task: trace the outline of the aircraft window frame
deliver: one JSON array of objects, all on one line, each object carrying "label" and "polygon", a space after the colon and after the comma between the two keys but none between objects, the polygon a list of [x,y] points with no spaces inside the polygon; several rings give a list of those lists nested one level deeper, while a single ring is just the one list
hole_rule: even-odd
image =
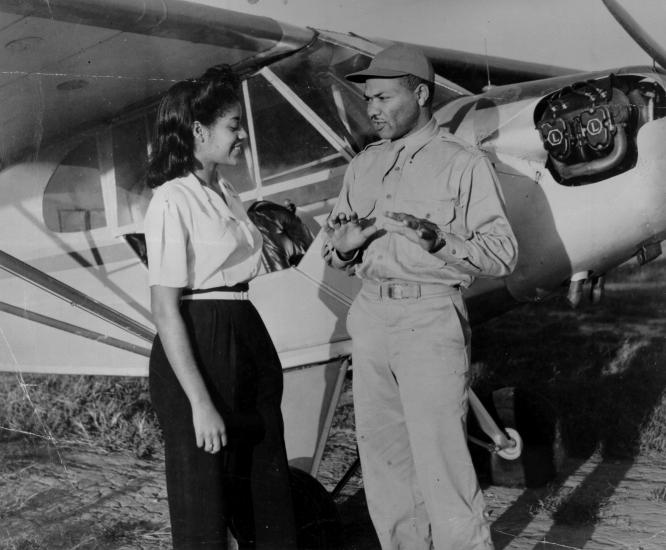
[{"label": "aircraft window frame", "polygon": [[[247,192],[247,194],[259,200],[263,198],[263,187],[261,174],[259,165],[258,150],[252,105],[252,101],[250,96],[248,79],[243,79],[242,84],[243,99],[244,101],[247,125],[248,136],[250,143],[251,163],[250,172],[255,184],[255,189],[251,191]],[[242,198],[245,194],[241,193]],[[247,163],[247,155],[245,157]]]},{"label": "aircraft window frame", "polygon": [[[68,234],[88,232],[108,228],[109,220],[106,210],[106,200],[104,194],[103,175],[99,135],[97,132],[91,132],[73,143],[62,156],[45,185],[42,196],[42,217],[45,227],[50,231],[60,234]],[[90,147],[93,156],[88,159],[92,165],[71,164],[67,162],[81,150]],[[64,205],[57,199],[63,190],[70,196],[67,208],[60,208]],[[96,173],[86,174],[75,169],[88,168]],[[63,177],[63,171],[73,169],[74,173]],[[98,201],[101,208],[95,208]],[[67,182],[73,182],[72,186]]]},{"label": "aircraft window frame", "polygon": [[334,160],[343,157],[342,153],[337,152],[332,154],[322,157],[320,159],[312,161],[308,163],[279,172],[266,177],[263,181],[269,181],[275,179],[283,178],[288,175],[299,172],[299,171],[325,164],[327,164],[332,160]]},{"label": "aircraft window frame", "polygon": [[[339,159],[344,168],[354,155],[351,145],[334,130],[281,79],[269,67],[263,67],[250,78],[260,78],[267,85],[300,116],[305,124],[319,134],[335,152],[305,163],[295,165],[277,173],[266,176],[261,174],[261,162],[255,125],[255,118],[253,106],[258,102],[250,91],[249,78],[242,81],[243,97],[247,121],[247,127],[251,153],[251,168],[256,186],[254,190],[239,193],[243,201],[254,199],[262,200],[285,191],[329,179],[339,166],[330,166],[332,161]],[[318,171],[298,175],[299,172],[307,171],[318,166],[326,167]],[[286,181],[278,181],[294,173],[296,178]]]},{"label": "aircraft window frame", "polygon": [[323,138],[349,162],[351,161],[355,154],[349,143],[341,139],[337,133],[281,79],[268,67],[263,67],[260,72],[274,87],[320,134]]},{"label": "aircraft window frame", "polygon": [[117,203],[116,205],[117,196],[115,188],[115,173],[113,163],[113,153],[112,130],[110,125],[100,130],[97,134],[99,157],[100,172],[104,204],[107,220],[107,228],[115,233],[118,226]]},{"label": "aircraft window frame", "polygon": [[113,121],[98,132],[98,150],[100,154],[100,167],[105,210],[107,218],[107,228],[116,237],[143,231],[143,216],[135,221],[127,223],[120,223],[118,185],[114,155],[114,129],[143,120],[139,127],[143,128],[146,146],[146,158],[147,160],[151,145],[151,131],[150,124],[152,111],[154,106],[147,107],[118,118]]},{"label": "aircraft window frame", "polygon": [[[141,112],[135,116],[125,117],[111,125],[111,147],[114,172],[118,228],[133,230],[141,225],[150,199],[152,195],[146,184],[146,178],[148,166],[148,159],[151,149],[151,127],[149,118],[154,111],[149,109]],[[122,133],[129,130],[129,136],[134,135],[135,131],[138,136],[134,145],[140,145],[143,150],[139,157],[138,166],[130,163],[128,167],[132,170],[131,179],[127,179],[127,166],[122,166],[119,162],[117,156],[124,157],[122,148],[126,146],[126,140]],[[126,187],[129,180],[131,181],[130,188]]]}]

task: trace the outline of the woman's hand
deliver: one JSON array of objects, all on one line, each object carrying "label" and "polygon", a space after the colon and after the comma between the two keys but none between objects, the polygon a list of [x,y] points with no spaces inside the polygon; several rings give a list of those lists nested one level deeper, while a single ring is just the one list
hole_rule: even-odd
[{"label": "woman's hand", "polygon": [[191,405],[196,442],[197,446],[208,452],[216,453],[227,444],[227,437],[225,423],[213,404],[211,398],[192,352],[188,333],[183,319],[180,313],[180,288],[167,287],[154,284],[151,288],[151,295],[153,318],[170,364]]},{"label": "woman's hand", "polygon": [[224,421],[212,403],[198,403],[192,405],[192,411],[193,423],[197,446],[207,452],[214,454],[218,453],[227,443],[226,427]]}]

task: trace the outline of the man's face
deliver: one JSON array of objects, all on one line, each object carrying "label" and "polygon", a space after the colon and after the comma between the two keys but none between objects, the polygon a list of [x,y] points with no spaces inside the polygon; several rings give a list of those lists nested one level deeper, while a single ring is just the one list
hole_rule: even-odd
[{"label": "man's face", "polygon": [[419,128],[420,109],[415,91],[410,90],[406,85],[403,78],[368,78],[365,83],[365,96],[367,103],[367,113],[379,136],[384,139],[398,139]]}]

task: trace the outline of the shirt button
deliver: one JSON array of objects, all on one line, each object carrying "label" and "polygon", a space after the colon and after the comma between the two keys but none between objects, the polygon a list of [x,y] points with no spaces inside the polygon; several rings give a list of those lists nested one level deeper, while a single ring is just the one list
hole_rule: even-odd
[{"label": "shirt button", "polygon": [[386,198],[389,199],[393,198],[392,197],[392,194],[388,193],[387,195],[386,193]]},{"label": "shirt button", "polygon": [[427,218],[425,219],[430,219],[431,215],[430,213],[426,213],[425,217]]},{"label": "shirt button", "polygon": [[401,171],[400,170],[400,167],[398,166],[396,166],[394,170],[397,172]]}]

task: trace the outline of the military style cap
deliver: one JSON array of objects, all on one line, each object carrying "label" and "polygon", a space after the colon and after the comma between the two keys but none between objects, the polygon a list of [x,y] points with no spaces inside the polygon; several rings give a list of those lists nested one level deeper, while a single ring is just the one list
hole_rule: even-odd
[{"label": "military style cap", "polygon": [[434,82],[434,72],[432,64],[421,50],[403,45],[393,45],[379,52],[371,62],[367,69],[349,74],[345,78],[353,82],[364,82],[370,78],[394,78],[410,74],[429,82]]}]

